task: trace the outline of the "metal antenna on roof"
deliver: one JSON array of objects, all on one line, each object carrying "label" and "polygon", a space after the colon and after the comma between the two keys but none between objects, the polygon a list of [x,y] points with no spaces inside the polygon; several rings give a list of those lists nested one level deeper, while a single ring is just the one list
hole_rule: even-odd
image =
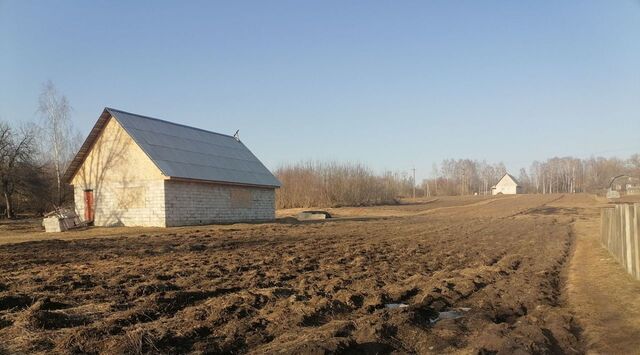
[{"label": "metal antenna on roof", "polygon": [[233,137],[238,141],[240,141],[239,134],[239,130],[238,130],[234,133]]}]

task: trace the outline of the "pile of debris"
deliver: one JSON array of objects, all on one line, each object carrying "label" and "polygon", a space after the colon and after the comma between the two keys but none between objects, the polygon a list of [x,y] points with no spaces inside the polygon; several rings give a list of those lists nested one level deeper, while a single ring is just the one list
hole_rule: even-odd
[{"label": "pile of debris", "polygon": [[331,218],[333,217],[328,212],[324,211],[304,211],[297,214],[296,217],[299,221],[314,220],[321,220]]},{"label": "pile of debris", "polygon": [[88,226],[89,222],[85,221],[81,221],[78,215],[72,210],[64,208],[57,208],[53,211],[45,214],[42,224],[46,232],[63,232],[67,230],[79,228]]}]

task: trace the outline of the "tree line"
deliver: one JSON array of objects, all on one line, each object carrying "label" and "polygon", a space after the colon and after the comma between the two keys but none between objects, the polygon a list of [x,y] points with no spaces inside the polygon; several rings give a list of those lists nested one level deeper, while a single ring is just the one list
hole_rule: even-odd
[{"label": "tree line", "polygon": [[528,193],[565,193],[588,192],[600,192],[607,188],[612,178],[618,175],[624,174],[640,178],[640,154],[633,154],[628,159],[596,157],[585,159],[566,157],[561,158],[555,157],[542,162],[534,161],[528,171],[521,169],[520,174],[520,181]]},{"label": "tree line", "polygon": [[[430,176],[418,185],[407,172],[387,172],[377,173],[363,163],[345,162],[301,162],[282,165],[274,172],[283,185],[276,193],[276,208],[288,208],[320,206],[358,206],[393,203],[400,197],[453,195],[490,194],[491,188],[507,171],[505,164],[467,159],[445,159],[439,164],[432,164]],[[72,108],[67,98],[49,81],[44,84],[37,102],[38,122],[15,124],[0,120],[0,217],[13,218],[17,212],[27,212],[39,214],[73,202],[73,191],[63,180],[64,171],[82,143],[82,137],[74,127],[70,118]],[[526,193],[557,193],[602,192],[607,188],[612,177],[623,174],[640,177],[640,154],[635,154],[626,159],[597,157],[585,159],[570,157],[556,157],[541,161],[534,161],[528,169],[521,169],[515,176]]]},{"label": "tree line", "polygon": [[[361,163],[319,162],[300,162],[281,166],[274,172],[283,185],[276,193],[277,208],[347,206],[356,206],[393,203],[400,197],[412,197],[414,186],[417,197],[462,195],[491,195],[491,189],[507,171],[503,163],[492,163],[468,159],[445,159],[439,164],[433,164],[430,177],[415,185],[412,177],[405,172],[386,172],[379,174]],[[576,193],[580,192],[603,193],[607,188],[612,177],[623,174],[640,177],[640,154],[635,154],[626,159],[597,157],[585,159],[569,157],[554,157],[541,162],[535,160],[528,169],[521,169],[518,174],[512,174],[518,181],[525,193]]]},{"label": "tree line", "polygon": [[406,195],[412,191],[414,183],[407,173],[384,172],[383,174],[375,174],[373,170],[361,163],[343,162],[300,162],[292,164],[287,164],[276,169],[275,174],[282,184],[281,188],[276,191],[276,208],[290,208],[320,206],[358,206],[391,203],[399,196]]},{"label": "tree line", "polygon": [[3,200],[0,209],[2,217],[12,218],[19,212],[27,211],[40,214],[73,201],[72,192],[69,185],[64,183],[63,176],[65,169],[82,142],[82,137],[74,127],[70,119],[71,107],[67,98],[59,92],[52,82],[48,81],[43,86],[37,102],[37,111],[40,119],[35,122],[18,124],[15,120],[8,122],[0,120],[0,191]]},{"label": "tree line", "polygon": [[423,180],[421,186],[423,193],[428,196],[445,195],[466,195],[478,193],[484,195],[491,193],[491,186],[508,171],[503,163],[491,164],[484,161],[479,161],[467,159],[445,159],[439,164],[432,164],[432,178]]},{"label": "tree line", "polygon": [[[640,154],[635,154],[626,159],[597,157],[585,159],[570,157],[554,157],[541,162],[535,160],[528,169],[522,168],[518,174],[512,174],[523,188],[525,193],[568,193],[587,192],[594,193],[603,192],[608,186],[611,178],[623,174],[640,178]],[[422,181],[424,192],[429,195],[455,195],[478,194],[485,195],[491,193],[491,187],[507,172],[503,163],[488,164],[484,161],[477,161],[466,159],[455,160],[451,159],[443,161],[440,165],[434,164],[431,177]]]}]

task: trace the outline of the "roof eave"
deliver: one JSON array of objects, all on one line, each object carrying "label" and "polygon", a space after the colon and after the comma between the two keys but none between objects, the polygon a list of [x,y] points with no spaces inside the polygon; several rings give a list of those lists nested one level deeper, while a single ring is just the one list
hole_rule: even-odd
[{"label": "roof eave", "polygon": [[63,180],[67,183],[70,183],[94,145],[106,125],[107,121],[110,119],[111,115],[107,108],[105,108],[80,148],[68,166],[63,176]]},{"label": "roof eave", "polygon": [[166,178],[166,180],[190,182],[203,183],[237,186],[248,187],[267,188],[271,188],[275,189],[281,187],[281,185],[269,185],[251,184],[234,182],[222,181],[209,180],[189,178],[170,176]]}]

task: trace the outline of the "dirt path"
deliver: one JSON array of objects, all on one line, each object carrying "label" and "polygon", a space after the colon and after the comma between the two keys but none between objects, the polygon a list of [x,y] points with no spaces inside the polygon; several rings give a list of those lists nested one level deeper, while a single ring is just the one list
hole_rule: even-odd
[{"label": "dirt path", "polygon": [[593,217],[583,220],[579,220],[575,223],[576,241],[574,256],[570,264],[567,292],[570,303],[584,330],[583,334],[588,350],[598,353],[633,353],[640,354],[640,282],[633,280],[598,242],[599,219]]},{"label": "dirt path", "polygon": [[575,234],[573,255],[568,266],[565,290],[565,298],[582,328],[582,339],[587,352],[606,354],[640,354],[640,283],[627,274],[605,249],[600,246],[598,239],[600,218],[599,207],[592,201],[573,202],[569,203],[561,200],[551,204],[561,212],[574,215],[573,229]]}]

